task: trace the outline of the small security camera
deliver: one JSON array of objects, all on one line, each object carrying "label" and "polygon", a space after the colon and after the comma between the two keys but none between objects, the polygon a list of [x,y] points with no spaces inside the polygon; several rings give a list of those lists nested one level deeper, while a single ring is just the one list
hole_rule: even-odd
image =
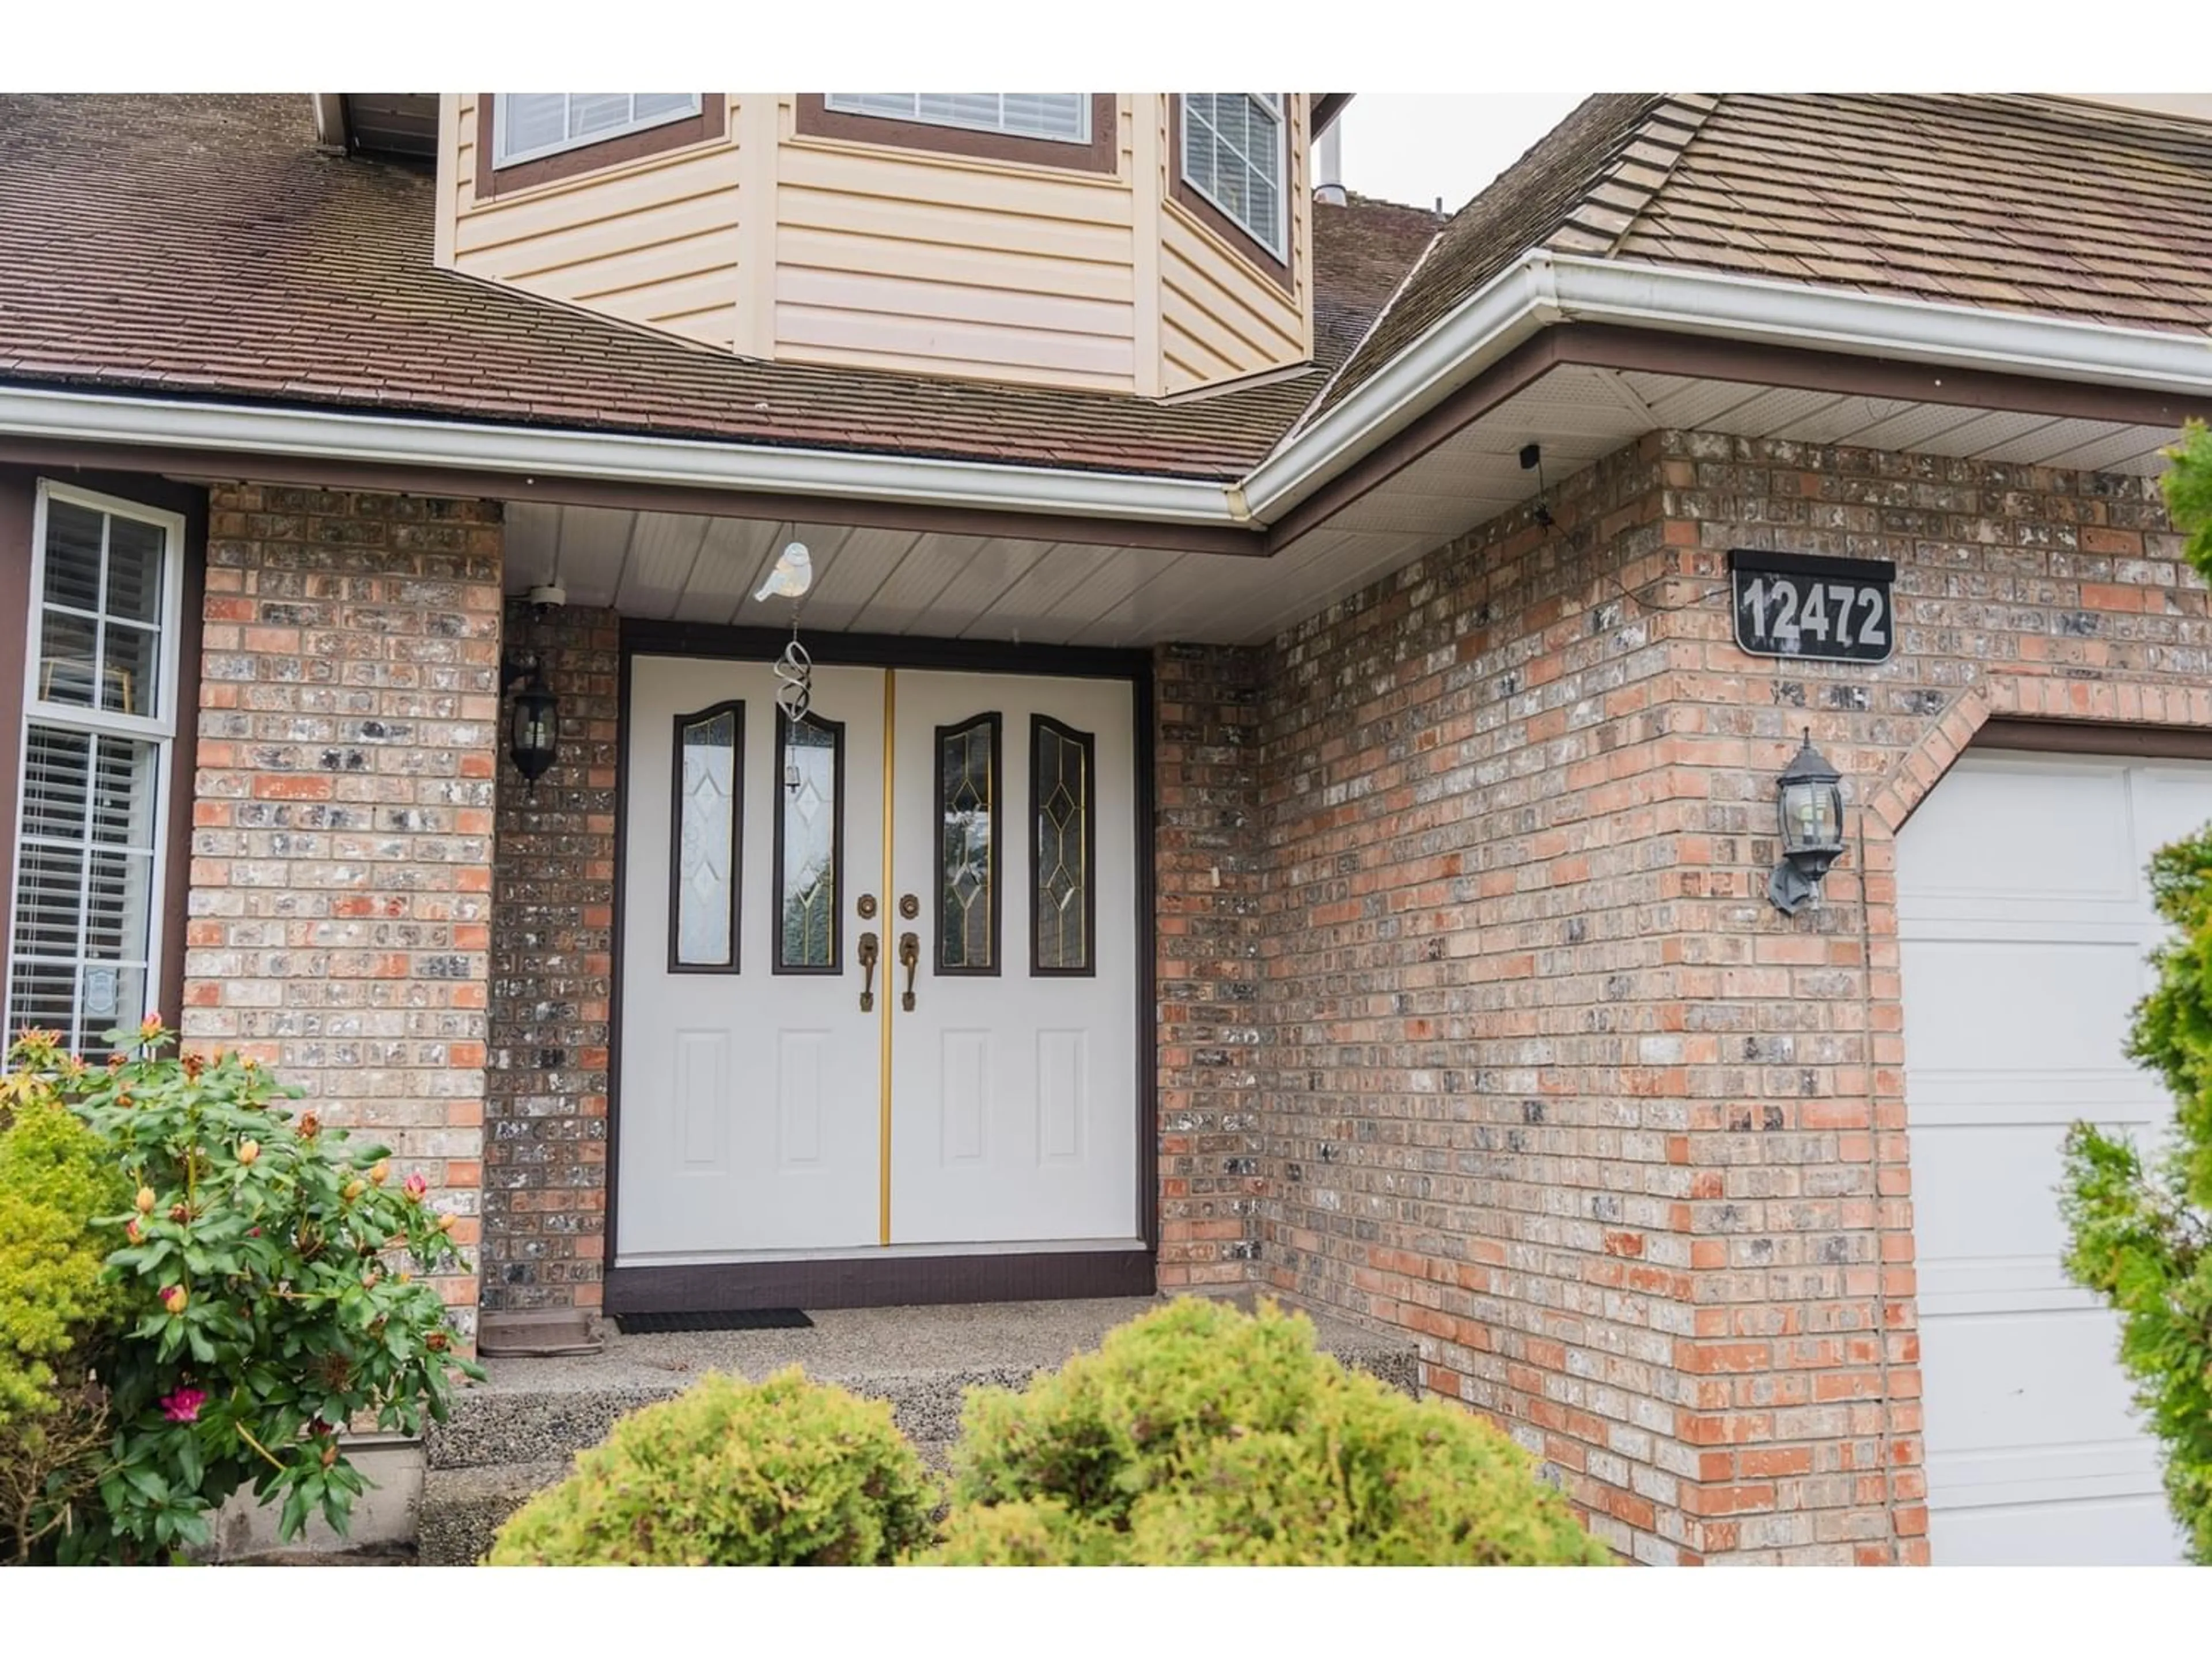
[{"label": "small security camera", "polygon": [[537,618],[541,621],[546,619],[551,612],[564,606],[567,601],[565,587],[553,582],[533,586],[526,596]]}]

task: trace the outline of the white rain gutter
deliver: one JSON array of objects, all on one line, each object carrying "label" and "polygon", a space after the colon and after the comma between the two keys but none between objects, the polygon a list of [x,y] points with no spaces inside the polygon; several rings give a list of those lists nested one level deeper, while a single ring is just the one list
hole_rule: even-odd
[{"label": "white rain gutter", "polygon": [[219,452],[729,490],[805,494],[976,509],[1127,518],[1174,524],[1233,525],[1227,487],[1214,482],[566,430],[0,386],[0,433],[29,438],[212,450]]},{"label": "white rain gutter", "polygon": [[1812,288],[1802,284],[1540,252],[1527,254],[1475,292],[1336,407],[1293,432],[1243,481],[1243,495],[1255,519],[1269,522],[1552,322],[1600,323],[2197,396],[2212,395],[2212,338]]},{"label": "white rain gutter", "polygon": [[1549,325],[1577,320],[2203,397],[2212,396],[2212,339],[1535,251],[1507,266],[1332,410],[1296,427],[1240,484],[1118,474],[228,404],[0,386],[0,434],[719,489],[1260,529]]}]

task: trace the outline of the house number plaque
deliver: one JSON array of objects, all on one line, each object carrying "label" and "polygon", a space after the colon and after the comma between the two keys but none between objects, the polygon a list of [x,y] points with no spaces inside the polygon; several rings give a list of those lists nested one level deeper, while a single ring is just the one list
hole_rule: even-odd
[{"label": "house number plaque", "polygon": [[1894,647],[1894,620],[1891,597],[1895,566],[1891,562],[1735,549],[1729,553],[1735,639],[1740,648],[1751,654],[1865,663],[1886,661]]}]

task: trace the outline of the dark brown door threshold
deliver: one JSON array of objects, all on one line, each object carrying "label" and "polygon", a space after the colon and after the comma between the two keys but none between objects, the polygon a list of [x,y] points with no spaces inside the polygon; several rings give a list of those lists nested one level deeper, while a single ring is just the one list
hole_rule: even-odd
[{"label": "dark brown door threshold", "polygon": [[608,1314],[731,1311],[785,1307],[805,1310],[1150,1296],[1157,1290],[1154,1255],[1149,1249],[1134,1249],[945,1256],[885,1256],[791,1261],[612,1268],[607,1277],[604,1302]]}]

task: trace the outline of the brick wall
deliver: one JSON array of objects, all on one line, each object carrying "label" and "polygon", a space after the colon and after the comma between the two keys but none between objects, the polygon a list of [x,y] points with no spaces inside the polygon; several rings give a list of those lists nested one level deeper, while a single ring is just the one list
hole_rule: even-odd
[{"label": "brick wall", "polygon": [[1267,1073],[1266,1281],[1303,1301],[1408,1330],[1421,1339],[1427,1388],[1494,1413],[1543,1455],[1608,1540],[1647,1559],[1668,1559],[1655,1525],[1694,1456],[1672,1431],[1673,1340],[1691,1322],[1681,1066],[1703,1037],[1686,1030],[1676,968],[1663,951],[1665,848],[1685,807],[1671,798],[1664,695],[1670,648],[1620,586],[1664,556],[1657,453],[1647,445],[1570,479],[1553,492],[1553,531],[1510,514],[1290,631],[1273,651],[1265,728],[1265,998],[1273,1025]]},{"label": "brick wall", "polygon": [[538,619],[530,605],[516,601],[506,616],[509,654],[538,657],[559,702],[559,758],[532,792],[511,763],[500,767],[490,986],[490,1044],[484,1204],[483,1301],[488,1310],[600,1305],[604,1270],[620,627],[614,611],[568,608]]},{"label": "brick wall", "polygon": [[[182,1034],[190,1046],[234,1048],[264,1060],[304,1089],[325,1121],[362,1127],[393,1147],[398,1172],[425,1175],[436,1203],[463,1215],[455,1236],[473,1244],[481,1167],[500,617],[501,532],[497,504],[230,484],[211,491]],[[470,1275],[442,1286],[465,1328],[473,1318],[477,1281]]]},{"label": "brick wall", "polygon": [[1160,649],[1155,662],[1157,967],[1161,1240],[1158,1269],[1164,1291],[1247,1283],[1260,1248],[1259,1027],[1257,784],[1261,653],[1249,650],[1176,646]]},{"label": "brick wall", "polygon": [[[1547,1458],[1603,1536],[1642,1560],[1923,1560],[1925,1526],[1891,836],[1990,714],[2185,725],[2212,718],[2212,625],[2146,480],[1665,432],[1556,488],[1551,532],[1512,513],[1286,634],[1270,653],[1261,781],[1266,1034],[1259,1067],[1267,1180],[1261,1266],[1266,1282],[1316,1305],[1412,1331],[1422,1343],[1428,1387],[1495,1413]],[[1895,559],[1899,635],[1893,660],[1875,667],[1752,659],[1733,647],[1722,587],[1731,545]],[[1775,778],[1804,727],[1847,775],[1856,845],[1826,884],[1825,907],[1788,919],[1766,904]]]}]

